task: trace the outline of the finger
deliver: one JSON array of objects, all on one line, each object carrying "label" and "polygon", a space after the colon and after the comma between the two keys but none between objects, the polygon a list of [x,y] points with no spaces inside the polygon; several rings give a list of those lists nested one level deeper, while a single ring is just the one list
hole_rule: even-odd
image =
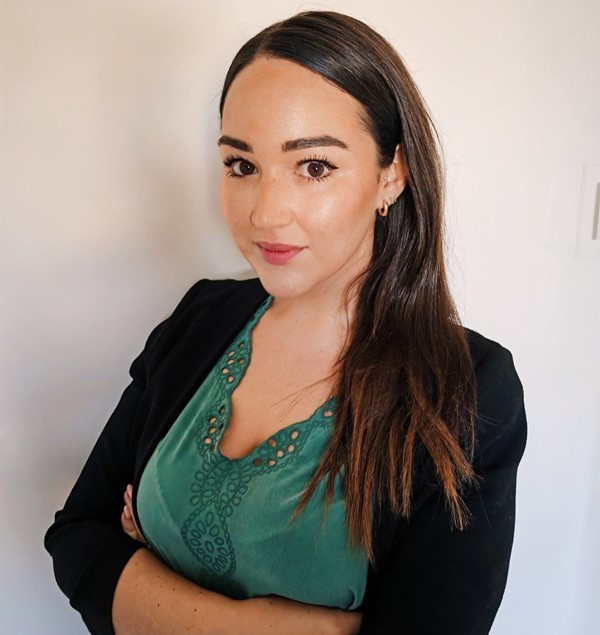
[{"label": "finger", "polygon": [[126,504],[124,510],[127,519],[131,524],[131,526],[135,532],[139,535],[139,539],[144,542],[144,538],[142,533],[138,526],[133,513],[133,507],[130,499]]},{"label": "finger", "polygon": [[134,516],[133,515],[130,509],[129,512],[131,516],[131,522],[132,522],[136,532],[137,532],[140,537],[140,538],[143,542],[144,538],[143,535],[138,526]]},{"label": "finger", "polygon": [[136,528],[134,522],[134,521],[128,508],[124,506],[122,513],[122,520],[123,520],[128,531],[135,530]]},{"label": "finger", "polygon": [[131,520],[128,520],[125,515],[125,511],[123,511],[121,515],[121,522],[123,530],[128,536],[137,541],[141,541],[137,531]]},{"label": "finger", "polygon": [[127,516],[130,519],[134,522],[135,522],[135,518],[133,512],[133,507],[132,503],[129,499],[124,506],[124,510],[126,510]]},{"label": "finger", "polygon": [[138,530],[133,520],[127,519],[124,510],[121,516],[121,522],[123,530],[125,533],[135,540],[140,542],[144,542],[144,538]]}]

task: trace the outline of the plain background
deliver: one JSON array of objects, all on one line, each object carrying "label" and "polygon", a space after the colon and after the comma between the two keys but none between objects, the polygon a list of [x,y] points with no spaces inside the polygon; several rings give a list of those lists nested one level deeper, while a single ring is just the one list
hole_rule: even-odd
[{"label": "plain background", "polygon": [[84,634],[84,625],[56,586],[42,540],[128,380],[127,370],[153,326],[167,316],[188,287],[200,277],[247,277],[252,275],[228,234],[219,210],[218,97],[227,66],[241,44],[268,24],[304,9],[334,9],[361,18],[388,38],[404,58],[427,100],[445,145],[448,174],[448,256],[452,287],[465,324],[510,349],[524,387],[529,426],[528,446],[519,471],[516,533],[507,589],[492,632],[496,635],[587,635],[600,629],[600,500],[600,259],[577,256],[583,166],[600,163],[600,86],[598,79],[600,4],[595,0],[420,1],[382,0],[312,3],[234,0],[222,3],[191,0],[6,0],[2,2],[2,240],[2,407],[0,429],[0,631],[5,633]]}]

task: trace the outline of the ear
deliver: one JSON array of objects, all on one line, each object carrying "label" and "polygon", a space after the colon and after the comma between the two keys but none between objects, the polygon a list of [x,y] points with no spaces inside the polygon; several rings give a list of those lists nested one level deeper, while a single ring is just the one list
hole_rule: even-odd
[{"label": "ear", "polygon": [[383,169],[381,174],[382,184],[382,197],[386,199],[396,199],[402,192],[406,186],[407,180],[407,172],[401,148],[399,144],[396,146],[394,158],[391,164]]}]

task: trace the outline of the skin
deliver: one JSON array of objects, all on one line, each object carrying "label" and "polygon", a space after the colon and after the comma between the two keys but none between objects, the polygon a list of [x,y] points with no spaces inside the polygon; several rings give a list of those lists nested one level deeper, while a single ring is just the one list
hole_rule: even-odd
[{"label": "skin", "polygon": [[[306,68],[286,60],[261,57],[249,64],[233,81],[224,105],[219,151],[224,164],[221,185],[221,208],[233,239],[274,300],[253,334],[253,359],[258,370],[261,350],[271,377],[278,355],[290,363],[284,343],[291,342],[307,356],[314,371],[315,360],[322,359],[318,374],[325,373],[341,347],[353,312],[353,302],[346,313],[342,300],[345,286],[370,263],[377,209],[399,196],[406,184],[406,173],[399,146],[392,164],[379,167],[375,142],[361,119],[361,106],[354,98]],[[231,619],[240,619],[247,630],[254,626],[261,633],[275,621],[285,620],[288,631],[349,634],[358,632],[362,613],[302,604],[274,596],[227,604],[228,598],[215,594],[195,600],[198,588],[185,580],[172,577],[168,583],[187,609],[198,601],[225,602],[222,608]],[[126,566],[115,594],[115,619],[124,620],[118,634],[148,628],[147,622],[126,621],[132,617],[149,613],[145,605],[133,611],[130,605],[156,589],[151,577],[175,576],[165,568],[158,570],[157,560],[146,550],[137,551]],[[268,264],[256,241],[287,243],[304,249],[285,265]],[[144,541],[132,515],[131,484],[123,495],[125,504],[121,519],[123,530],[134,539]],[[283,151],[285,142],[316,137],[336,138],[344,147],[321,141],[321,146]],[[304,383],[308,376],[300,373],[302,360],[293,360],[296,371]],[[173,599],[162,603],[171,606]]]}]

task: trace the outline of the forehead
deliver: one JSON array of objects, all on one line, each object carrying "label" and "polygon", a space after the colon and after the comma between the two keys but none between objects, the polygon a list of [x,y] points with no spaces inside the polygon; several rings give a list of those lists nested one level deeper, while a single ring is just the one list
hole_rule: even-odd
[{"label": "forehead", "polygon": [[342,139],[348,146],[367,143],[371,140],[361,117],[362,109],[361,104],[350,95],[311,70],[288,60],[260,57],[252,62],[239,73],[230,86],[223,109],[222,130],[224,134],[244,138],[252,134],[255,139],[245,139],[254,143],[269,139],[277,142],[300,137],[326,134]]}]

